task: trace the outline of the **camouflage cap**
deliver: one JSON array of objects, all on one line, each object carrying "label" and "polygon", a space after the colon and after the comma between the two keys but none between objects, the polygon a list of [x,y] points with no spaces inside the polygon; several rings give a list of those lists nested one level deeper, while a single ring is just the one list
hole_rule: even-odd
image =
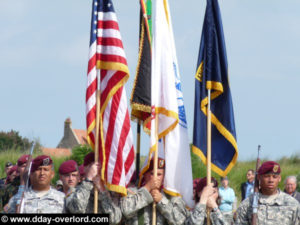
[{"label": "camouflage cap", "polygon": [[35,172],[40,166],[48,166],[53,164],[53,162],[50,156],[44,155],[39,155],[41,156],[37,156],[34,160],[33,158],[31,169],[31,172]]},{"label": "camouflage cap", "polygon": [[20,166],[27,162],[29,158],[29,155],[23,155],[18,159],[17,164],[19,166]]},{"label": "camouflage cap", "polygon": [[258,174],[261,175],[269,173],[278,174],[282,173],[281,172],[281,169],[279,164],[277,162],[273,161],[267,161],[263,163],[258,170]]},{"label": "camouflage cap", "polygon": [[76,162],[77,161],[71,160],[69,160],[64,162],[60,165],[59,170],[59,174],[66,174],[76,171],[78,171],[78,166]]}]

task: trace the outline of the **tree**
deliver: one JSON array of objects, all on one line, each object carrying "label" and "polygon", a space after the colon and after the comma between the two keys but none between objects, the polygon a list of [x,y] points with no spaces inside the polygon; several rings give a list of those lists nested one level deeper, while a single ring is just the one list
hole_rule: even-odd
[{"label": "tree", "polygon": [[0,134],[0,151],[2,150],[15,149],[23,151],[27,150],[32,146],[33,142],[34,141],[31,141],[27,138],[22,138],[24,137],[20,136],[18,131],[12,130],[8,132],[1,131]]}]

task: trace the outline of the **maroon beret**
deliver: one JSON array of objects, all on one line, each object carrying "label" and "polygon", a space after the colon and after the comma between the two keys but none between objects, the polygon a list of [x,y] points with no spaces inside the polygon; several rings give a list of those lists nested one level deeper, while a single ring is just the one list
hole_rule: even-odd
[{"label": "maroon beret", "polygon": [[258,170],[258,174],[261,175],[269,173],[278,174],[282,173],[281,172],[280,166],[277,162],[271,161],[267,161],[263,163]]},{"label": "maroon beret", "polygon": [[19,166],[20,166],[27,162],[29,158],[29,155],[23,155],[18,159],[17,164]]},{"label": "maroon beret", "polygon": [[[165,160],[162,158],[158,157],[158,169],[165,169]],[[150,162],[149,169],[148,167],[147,171],[152,171],[154,167],[154,159],[152,158]]]},{"label": "maroon beret", "polygon": [[17,171],[18,166],[16,165],[13,166],[13,167],[9,169],[8,173],[8,177],[9,176],[13,173]]},{"label": "maroon beret", "polygon": [[50,156],[44,155],[40,155],[33,159],[31,168],[31,172],[35,172],[38,168],[40,166],[45,166],[52,165],[53,162]]},{"label": "maroon beret", "polygon": [[196,189],[198,182],[199,184],[200,178],[195,178],[193,181],[193,189]]},{"label": "maroon beret", "polygon": [[[198,182],[196,188],[196,192],[198,193],[202,191],[203,190],[206,185],[207,187],[207,178],[205,177],[203,178],[201,178]],[[218,183],[217,180],[213,177],[211,177],[211,182],[214,184],[213,187],[218,187]]]},{"label": "maroon beret", "polygon": [[130,181],[129,183],[134,184],[136,183],[137,179],[137,174],[135,170],[131,176]]},{"label": "maroon beret", "polygon": [[94,154],[96,153],[93,152],[88,153],[86,156],[85,156],[83,165],[86,166],[87,166],[92,163],[95,162],[95,155]]},{"label": "maroon beret", "polygon": [[84,176],[85,172],[84,171],[84,165],[83,164],[78,167],[80,175],[80,176]]},{"label": "maroon beret", "polygon": [[59,170],[59,174],[66,174],[76,171],[78,171],[78,166],[76,162],[77,161],[71,160],[69,160],[64,162],[60,165]]}]

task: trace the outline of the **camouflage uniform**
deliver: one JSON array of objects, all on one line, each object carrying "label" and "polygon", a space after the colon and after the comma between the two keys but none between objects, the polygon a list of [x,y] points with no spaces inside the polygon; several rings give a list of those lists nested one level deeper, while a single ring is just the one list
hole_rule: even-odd
[{"label": "camouflage uniform", "polygon": [[[278,195],[274,199],[266,198],[261,198],[264,196],[261,194],[259,194],[258,207],[258,224],[269,225],[300,225],[300,207],[299,203],[295,199],[279,190],[278,189]],[[243,201],[240,205],[237,211],[237,217],[236,224],[241,225],[246,225],[251,224],[252,204],[253,199],[253,195]]]},{"label": "camouflage uniform", "polygon": [[9,202],[10,198],[12,198],[18,191],[18,190],[20,183],[20,177],[16,177],[13,181],[13,182],[7,185],[4,190],[0,192],[0,208],[1,206],[0,211],[2,211],[4,206]]},{"label": "camouflage uniform", "polygon": [[[206,210],[206,206],[207,205],[198,203],[192,212],[189,212],[189,215],[186,221],[185,222],[186,225],[202,225],[207,224],[206,217],[207,217]],[[211,224],[216,225],[227,225],[228,223],[224,218],[223,214],[222,213],[218,208],[215,212],[211,212],[210,214],[210,218]]]},{"label": "camouflage uniform", "polygon": [[[152,207],[153,199],[151,195],[146,188],[143,187],[139,189],[133,188],[128,191],[128,195],[121,199],[121,208],[122,212],[126,219],[125,224],[130,225],[152,225]],[[179,197],[171,197],[170,200],[162,193],[163,197],[161,201],[157,204],[156,217],[157,225],[170,224],[183,224],[186,219],[186,215],[188,214],[188,210],[186,209],[184,201]]]},{"label": "camouflage uniform", "polygon": [[0,181],[0,190],[5,188],[5,186],[6,176],[5,178],[1,178]]},{"label": "camouflage uniform", "polygon": [[[94,187],[92,182],[83,181],[81,184],[77,185],[76,189],[66,198],[66,211],[70,213],[93,213],[94,209]],[[119,205],[119,198],[111,195],[114,194],[107,191],[98,193],[98,213],[105,213],[109,214],[110,224],[117,224],[121,221],[122,215]]]},{"label": "camouflage uniform", "polygon": [[[44,195],[42,197],[38,197],[35,191],[33,191],[30,187],[29,191],[24,193],[24,209],[23,213],[39,213],[37,214],[46,213],[63,213],[65,204],[64,201],[65,195],[51,187],[49,191]],[[18,196],[14,195],[10,200],[8,204],[8,213],[15,213],[16,211],[17,204],[18,200]]]},{"label": "camouflage uniform", "polygon": [[2,196],[4,192],[4,189],[0,189],[0,213],[3,209]]}]

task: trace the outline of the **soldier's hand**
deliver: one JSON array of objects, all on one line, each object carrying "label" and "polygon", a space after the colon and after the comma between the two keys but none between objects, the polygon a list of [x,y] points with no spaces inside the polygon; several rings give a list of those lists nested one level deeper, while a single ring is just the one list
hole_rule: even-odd
[{"label": "soldier's hand", "polygon": [[212,183],[210,184],[205,187],[204,188],[202,191],[200,199],[200,203],[202,204],[206,204],[208,200],[209,197],[214,194],[215,190]]},{"label": "soldier's hand", "polygon": [[99,163],[94,163],[92,164],[86,168],[85,175],[86,173],[86,178],[90,180],[93,180],[97,175],[100,169]]},{"label": "soldier's hand", "polygon": [[216,190],[215,193],[210,196],[207,201],[207,206],[209,209],[213,209],[219,206],[217,204],[218,193]]},{"label": "soldier's hand", "polygon": [[160,189],[160,188],[162,184],[162,180],[159,178],[158,177],[156,178],[153,177],[153,180],[155,189]]},{"label": "soldier's hand", "polygon": [[103,181],[101,179],[100,175],[98,175],[93,178],[93,182],[99,192],[101,192],[105,191],[105,187]]},{"label": "soldier's hand", "polygon": [[154,176],[146,183],[145,188],[150,192],[152,191],[150,190],[156,189],[160,189],[162,183],[160,179],[158,178],[154,178]]},{"label": "soldier's hand", "polygon": [[151,192],[151,190],[155,189],[156,185],[155,187],[154,177],[150,177],[152,178],[146,183],[144,187],[150,192]]},{"label": "soldier's hand", "polygon": [[157,189],[154,189],[150,192],[155,203],[156,202],[157,203],[161,201],[163,196],[162,196],[161,192]]}]

